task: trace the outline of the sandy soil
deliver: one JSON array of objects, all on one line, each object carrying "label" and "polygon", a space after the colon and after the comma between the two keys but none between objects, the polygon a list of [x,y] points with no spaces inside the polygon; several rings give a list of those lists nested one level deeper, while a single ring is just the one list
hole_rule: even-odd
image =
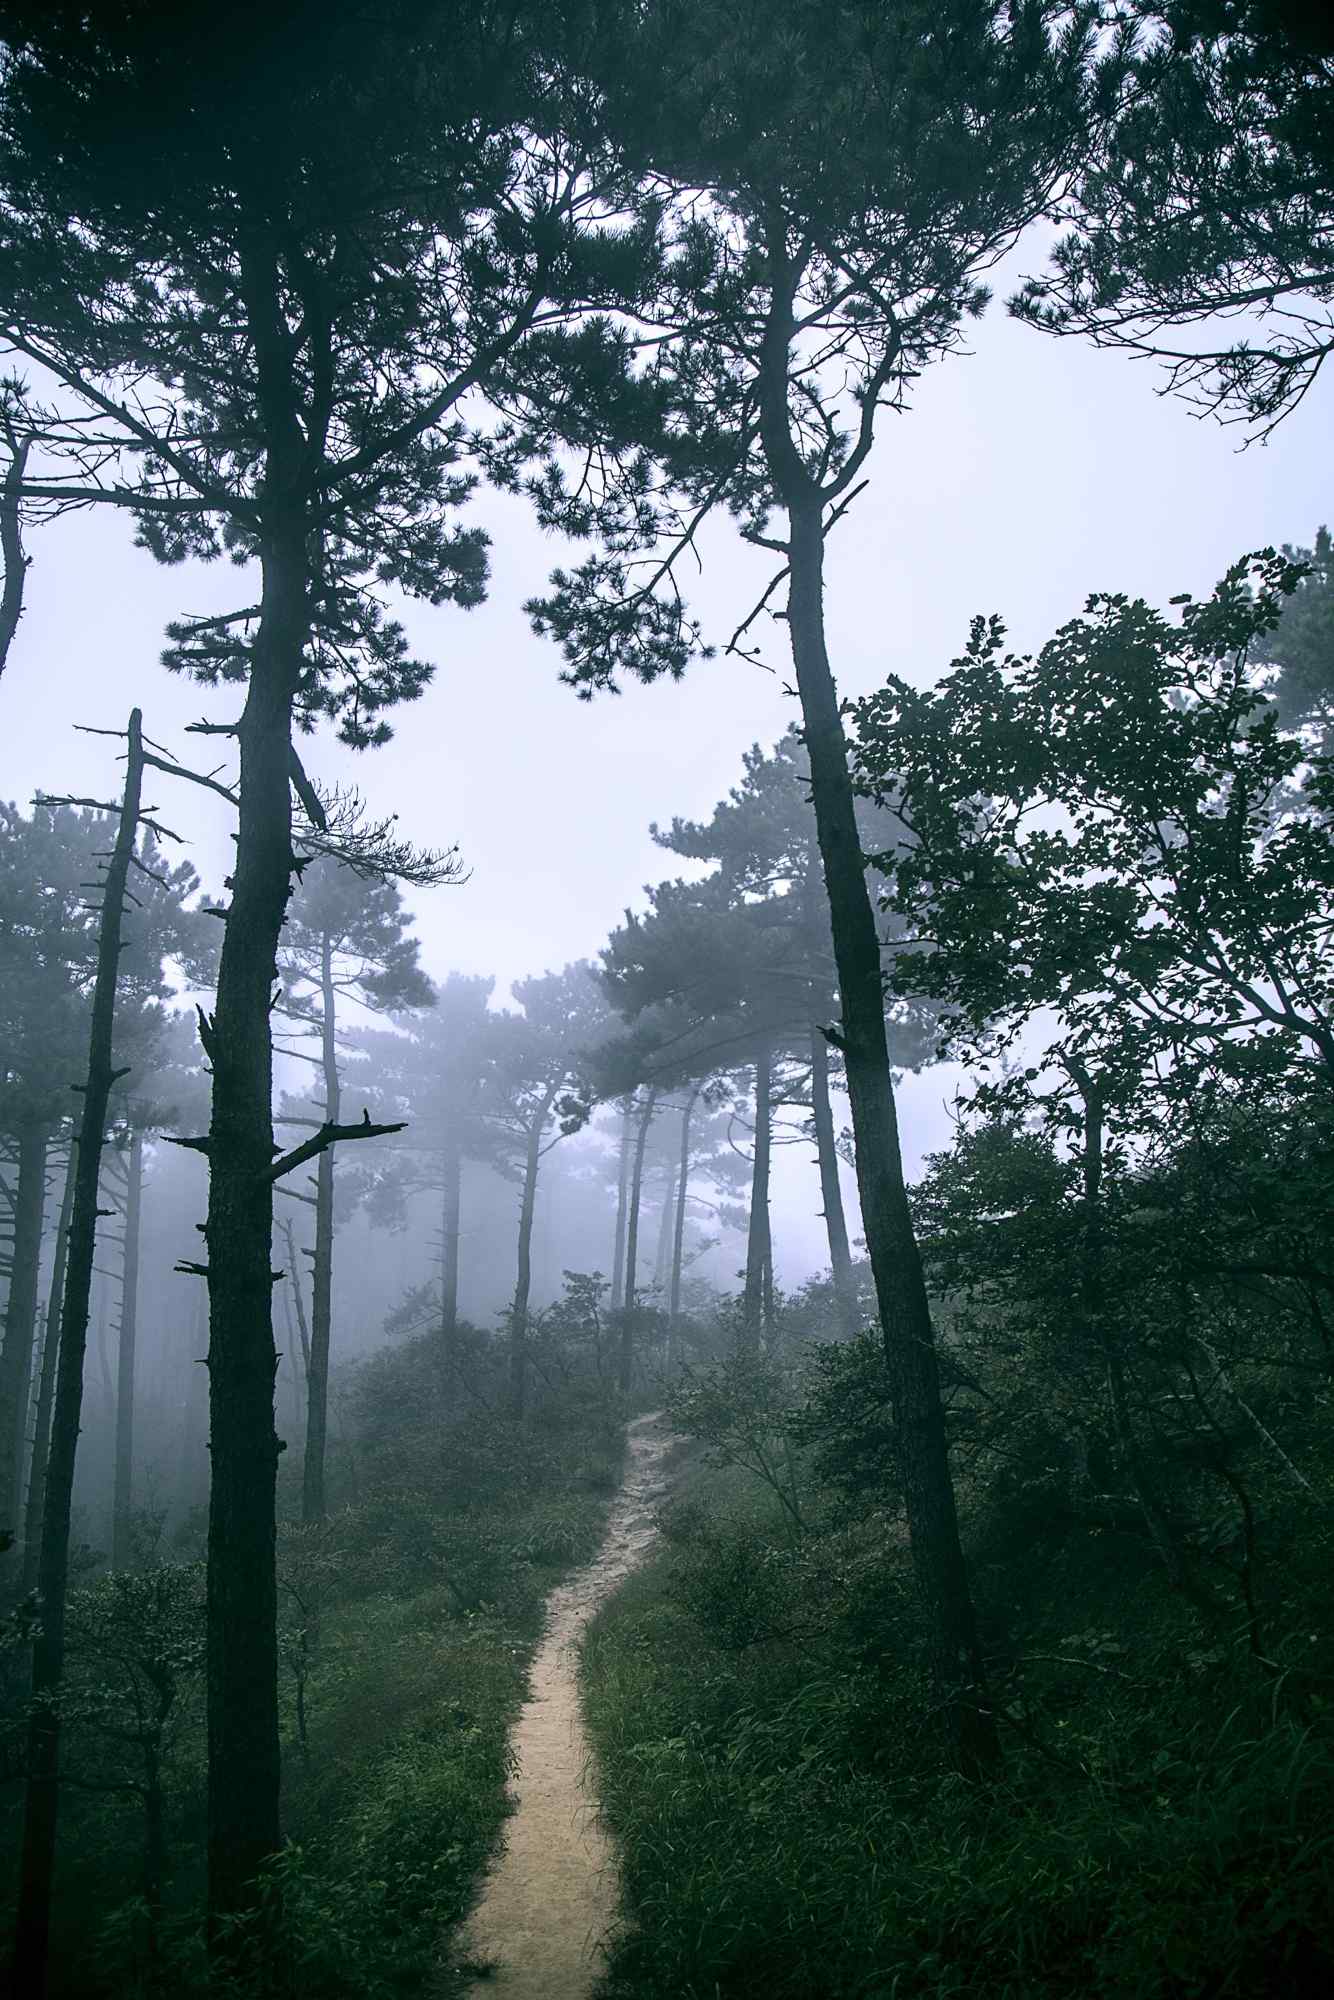
[{"label": "sandy soil", "polygon": [[616,1919],[619,1895],[615,1855],[599,1821],[588,1779],[589,1751],[579,1709],[576,1678],[578,1640],[595,1611],[643,1558],[654,1537],[654,1510],[664,1494],[663,1461],[672,1441],[660,1414],[638,1418],[628,1429],[628,1468],[598,1557],[549,1598],[546,1631],[532,1669],[529,1698],[519,1717],[513,1741],[519,1768],[511,1789],[517,1808],[508,1823],[506,1844],[461,1941],[465,1955],[494,1969],[467,1990],[479,2000],[587,2000],[601,1969],[600,1945]]}]

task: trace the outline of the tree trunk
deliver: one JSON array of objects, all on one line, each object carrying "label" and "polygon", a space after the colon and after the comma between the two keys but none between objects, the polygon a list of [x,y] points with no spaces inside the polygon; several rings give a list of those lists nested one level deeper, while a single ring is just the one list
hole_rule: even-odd
[{"label": "tree trunk", "polygon": [[530,1128],[526,1151],[517,1252],[516,1286],[510,1317],[510,1409],[515,1419],[523,1417],[526,1406],[527,1376],[527,1325],[531,1278],[532,1239],[536,1192],[542,1149],[542,1136],[555,1094],[554,1088],[546,1096]]},{"label": "tree trunk", "polygon": [[305,1402],[302,1371],[298,1361],[296,1346],[297,1335],[290,1284],[280,1287],[283,1303],[283,1325],[286,1344],[285,1358],[288,1369],[288,1378],[291,1394],[291,1421],[293,1438],[303,1436]]},{"label": "tree trunk", "polygon": [[143,1133],[132,1129],[127,1174],[122,1299],[117,1378],[112,1569],[126,1571],[132,1560],[132,1513],[135,1369],[143,1167]]},{"label": "tree trunk", "polygon": [[278,307],[278,274],[271,251],[246,240],[240,259],[267,441],[262,493],[260,616],[252,647],[246,700],[238,726],[239,812],[231,895],[219,966],[216,1010],[207,1038],[213,1073],[208,1220],[210,1483],[207,1608],[208,1908],[213,1949],[224,1961],[236,1933],[226,1920],[256,1909],[258,1871],[281,1845],[275,1507],[278,1442],[274,1419],[275,1351],[270,1270],[273,1211],[272,1047],[270,1013],[275,986],[277,945],[291,888],[291,715],[308,637],[306,480],[308,445],[296,420],[290,346]]},{"label": "tree trunk", "polygon": [[630,1169],[632,1120],[631,1102],[627,1098],[622,1109],[615,1245],[610,1305],[612,1310],[618,1310],[624,1301],[625,1250],[629,1178]]},{"label": "tree trunk", "polygon": [[33,1653],[23,1840],[15,1934],[15,1991],[39,2000],[45,1985],[57,1819],[60,1729],[59,1690],[63,1675],[70,1524],[98,1215],[99,1174],[110,1091],[119,1073],[112,1062],[117,986],[127,879],[138,827],[143,761],[140,711],[130,717],[125,788],[116,840],[107,867],[91,1018],[88,1067],[82,1100],[38,1576],[39,1612]]},{"label": "tree trunk", "polygon": [[23,551],[21,513],[18,492],[23,480],[31,440],[24,438],[14,450],[0,486],[0,569],[3,579],[0,589],[0,675],[3,674],[22,613],[27,560]]},{"label": "tree trunk", "polygon": [[[985,1690],[980,1644],[960,1537],[949,1461],[932,1319],[907,1195],[886,1038],[880,944],[861,851],[839,702],[827,654],[823,602],[824,530],[820,497],[807,485],[788,499],[790,575],[788,619],[832,930],[842,1012],[842,1040],[855,1144],[857,1179],[895,1414],[915,1577],[927,1618],[935,1694],[965,1772],[993,1766],[999,1755],[997,1732]],[[767,386],[766,442],[774,471],[791,476],[791,466],[778,467],[771,437],[779,423],[786,438],[786,366],[791,316],[782,334],[777,409],[772,374]]]},{"label": "tree trunk", "polygon": [[293,1225],[287,1220],[282,1225],[288,1253],[288,1275],[290,1282],[290,1292],[295,1308],[303,1376],[308,1378],[310,1365],[310,1337],[303,1292],[300,1284],[299,1258],[295,1240]]},{"label": "tree trunk", "polygon": [[846,1337],[854,1336],[859,1326],[858,1304],[840,1182],[829,1086],[828,1047],[823,1030],[818,1025],[811,1029],[811,1093],[822,1201],[830,1252],[832,1280],[840,1324]]},{"label": "tree trunk", "polygon": [[71,1140],[57,1228],[44,1333],[29,1471],[27,1504],[25,1518],[22,1590],[25,1596],[37,1586],[51,1421],[70,1224],[76,1177],[77,1145]]},{"label": "tree trunk", "polygon": [[767,1316],[765,1271],[770,1252],[769,1190],[772,1118],[772,1045],[765,1039],[757,1050],[755,1066],[755,1133],[742,1320],[742,1353],[753,1357],[759,1350],[762,1329]]},{"label": "tree trunk", "polygon": [[625,1280],[625,1299],[622,1316],[618,1382],[622,1395],[628,1396],[632,1385],[635,1348],[639,1224],[645,1150],[656,1104],[657,1090],[650,1088],[647,1092],[638,1122],[628,1205]]},{"label": "tree trunk", "polygon": [[451,1138],[444,1149],[442,1179],[441,1319],[440,1327],[441,1355],[447,1377],[452,1377],[456,1361],[456,1339],[457,1335],[462,1161],[458,1139]]},{"label": "tree trunk", "polygon": [[660,1296],[666,1291],[670,1264],[674,1212],[675,1170],[669,1166],[665,1171],[662,1198],[658,1219],[657,1241],[654,1260],[653,1291]]},{"label": "tree trunk", "polygon": [[0,1351],[0,1533],[6,1533],[17,1543],[20,1514],[20,1479],[35,1334],[45,1196],[45,1175],[50,1126],[45,1122],[27,1122],[18,1131],[18,1162],[14,1209],[14,1229],[3,1347]]},{"label": "tree trunk", "polygon": [[[309,1362],[307,1376],[307,1417],[303,1467],[303,1521],[308,1525],[323,1519],[326,1511],[325,1476],[329,1360],[331,1343],[334,1213],[334,1147],[321,1151],[317,1162],[315,1232]],[[324,933],[321,952],[321,1052],[325,1095],[323,1116],[328,1124],[340,1121],[341,1091],[336,1042],[336,993],[334,988],[331,937]]]},{"label": "tree trunk", "polygon": [[669,1303],[668,1343],[666,1363],[669,1374],[673,1363],[675,1341],[679,1325],[684,1236],[689,1177],[691,1122],[700,1087],[695,1083],[688,1093],[682,1112],[681,1138],[674,1220]]}]

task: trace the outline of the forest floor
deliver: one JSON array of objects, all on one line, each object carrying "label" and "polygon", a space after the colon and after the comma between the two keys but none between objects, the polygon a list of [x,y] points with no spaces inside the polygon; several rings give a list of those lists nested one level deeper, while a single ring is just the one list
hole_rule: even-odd
[{"label": "forest floor", "polygon": [[594,1561],[551,1594],[544,1637],[533,1663],[529,1695],[511,1738],[516,1767],[506,1841],[465,1932],[465,1952],[474,1965],[487,1968],[468,1990],[506,2000],[587,2000],[602,1970],[604,1941],[617,1920],[620,1906],[619,1870],[589,1783],[590,1752],[580,1708],[577,1676],[579,1643],[594,1614],[648,1554],[656,1533],[656,1511],[667,1490],[664,1463],[675,1441],[661,1413],[650,1413],[629,1425],[627,1468],[601,1548]]}]

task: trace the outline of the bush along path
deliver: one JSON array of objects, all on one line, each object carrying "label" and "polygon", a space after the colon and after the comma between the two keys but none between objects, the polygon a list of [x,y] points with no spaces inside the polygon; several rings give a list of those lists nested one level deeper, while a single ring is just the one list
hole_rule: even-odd
[{"label": "bush along path", "polygon": [[629,1425],[626,1477],[613,1509],[602,1548],[592,1563],[554,1591],[549,1601],[546,1632],[534,1661],[529,1692],[512,1740],[515,1769],[507,1841],[466,1931],[465,1949],[482,1976],[468,1991],[519,2000],[582,2000],[593,1992],[600,1971],[601,1947],[619,1912],[617,1862],[599,1820],[589,1780],[589,1752],[580,1710],[577,1680],[578,1645],[593,1615],[647,1555],[656,1534],[655,1509],[665,1493],[664,1460],[674,1440],[661,1413],[651,1413]]}]

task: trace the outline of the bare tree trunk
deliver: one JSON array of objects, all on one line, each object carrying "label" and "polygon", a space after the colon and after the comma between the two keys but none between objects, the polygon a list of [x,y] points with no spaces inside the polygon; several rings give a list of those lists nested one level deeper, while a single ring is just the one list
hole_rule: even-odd
[{"label": "bare tree trunk", "polygon": [[297,1331],[292,1306],[292,1291],[290,1285],[280,1286],[283,1303],[283,1321],[286,1344],[285,1356],[291,1393],[291,1412],[292,1434],[294,1438],[303,1436],[305,1401],[303,1390],[303,1376],[296,1352]]},{"label": "bare tree trunk", "polygon": [[14,1206],[14,1229],[3,1347],[0,1351],[0,1533],[12,1538],[3,1547],[17,1544],[20,1510],[20,1475],[35,1335],[45,1199],[45,1175],[50,1126],[45,1121],[25,1123],[18,1132],[18,1162]]},{"label": "bare tree trunk", "polygon": [[631,1099],[626,1099],[622,1109],[616,1226],[612,1283],[610,1303],[612,1310],[618,1310],[624,1301],[625,1253],[628,1196],[631,1150],[632,1118]]},{"label": "bare tree trunk", "polygon": [[662,1199],[658,1217],[657,1241],[654,1260],[653,1289],[659,1296],[666,1290],[670,1265],[676,1172],[670,1167],[665,1170]]},{"label": "bare tree trunk", "polygon": [[442,1361],[448,1376],[452,1377],[456,1359],[456,1340],[457,1336],[462,1162],[458,1140],[452,1136],[444,1148],[442,1182],[441,1317],[440,1332]]},{"label": "bare tree trunk", "polygon": [[[309,1362],[307,1373],[307,1417],[303,1466],[303,1521],[308,1525],[323,1519],[326,1511],[325,1475],[329,1360],[331,1344],[334,1217],[334,1147],[329,1146],[317,1156],[315,1232]],[[336,1043],[336,992],[334,986],[331,937],[325,932],[321,945],[321,1054],[325,1095],[324,1118],[331,1125],[340,1122],[341,1090]]]},{"label": "bare tree trunk", "polygon": [[272,1319],[273,1134],[271,1005],[276,981],[276,953],[291,883],[292,712],[309,628],[307,594],[306,441],[297,422],[290,348],[277,306],[277,269],[271,249],[247,241],[240,260],[267,436],[260,546],[262,592],[245,705],[238,725],[239,815],[231,894],[219,967],[216,1010],[205,1045],[213,1071],[208,1220],[210,1479],[207,1606],[208,1908],[213,1948],[225,1960],[235,1934],[227,1920],[256,1909],[259,1870],[281,1845],[276,1560],[276,1477],[279,1446],[274,1420],[275,1348]]},{"label": "bare tree trunk", "polygon": [[684,1236],[689,1177],[691,1124],[695,1104],[701,1087],[696,1083],[689,1090],[682,1113],[680,1153],[676,1191],[669,1302],[668,1345],[666,1363],[669,1373],[673,1362],[675,1339],[679,1327]]},{"label": "bare tree trunk", "polygon": [[26,1596],[37,1585],[51,1421],[70,1224],[76,1176],[77,1145],[72,1138],[60,1206],[44,1332],[29,1470],[28,1493],[25,1519],[22,1590]]},{"label": "bare tree trunk", "polygon": [[531,1279],[532,1240],[536,1193],[542,1149],[542,1136],[555,1094],[554,1087],[547,1094],[530,1128],[526,1151],[517,1252],[516,1287],[510,1315],[510,1371],[509,1394],[511,1413],[517,1420],[525,1413],[527,1394],[527,1326]]},{"label": "bare tree trunk", "polygon": [[618,1381],[621,1393],[628,1396],[632,1386],[635,1349],[639,1224],[645,1150],[656,1104],[657,1091],[650,1087],[645,1097],[638,1121],[627,1216],[627,1237],[624,1304],[622,1318]]},{"label": "bare tree trunk", "polygon": [[794,331],[789,300],[776,288],[768,337],[769,353],[762,389],[766,454],[786,503],[789,525],[789,627],[832,930],[842,1014],[841,1037],[851,1109],[861,1210],[876,1292],[897,1429],[915,1577],[927,1619],[931,1672],[938,1702],[962,1769],[975,1772],[994,1765],[1000,1756],[996,1725],[985,1689],[982,1656],[958,1524],[931,1314],[907,1195],[886,1037],[880,944],[861,851],[839,701],[827,654],[823,599],[824,529],[822,503],[791,444],[786,407],[787,363]]},{"label": "bare tree trunk", "polygon": [[119,1572],[129,1568],[132,1557],[132,1510],[135,1372],[143,1166],[143,1133],[132,1128],[127,1172],[122,1299],[117,1378],[112,1568]]},{"label": "bare tree trunk", "polygon": [[140,711],[130,717],[125,787],[116,840],[107,867],[92,1010],[88,1064],[81,1111],[38,1577],[39,1611],[33,1654],[23,1841],[15,1935],[15,1991],[38,1998],[45,1988],[59,1791],[60,1689],[63,1674],[70,1524],[98,1214],[99,1173],[110,1091],[120,1071],[113,1069],[113,1040],[126,885],[138,827],[143,761]]},{"label": "bare tree trunk", "polygon": [[858,1331],[859,1315],[847,1227],[840,1183],[829,1087],[828,1048],[823,1030],[818,1025],[811,1030],[811,1077],[812,1107],[823,1208],[830,1251],[832,1280],[840,1323],[845,1334],[850,1337]]},{"label": "bare tree trunk", "polygon": [[757,1050],[755,1065],[755,1119],[754,1158],[750,1202],[742,1323],[742,1346],[744,1354],[757,1354],[766,1313],[766,1264],[770,1256],[769,1188],[772,1124],[772,1044],[764,1039]]}]

